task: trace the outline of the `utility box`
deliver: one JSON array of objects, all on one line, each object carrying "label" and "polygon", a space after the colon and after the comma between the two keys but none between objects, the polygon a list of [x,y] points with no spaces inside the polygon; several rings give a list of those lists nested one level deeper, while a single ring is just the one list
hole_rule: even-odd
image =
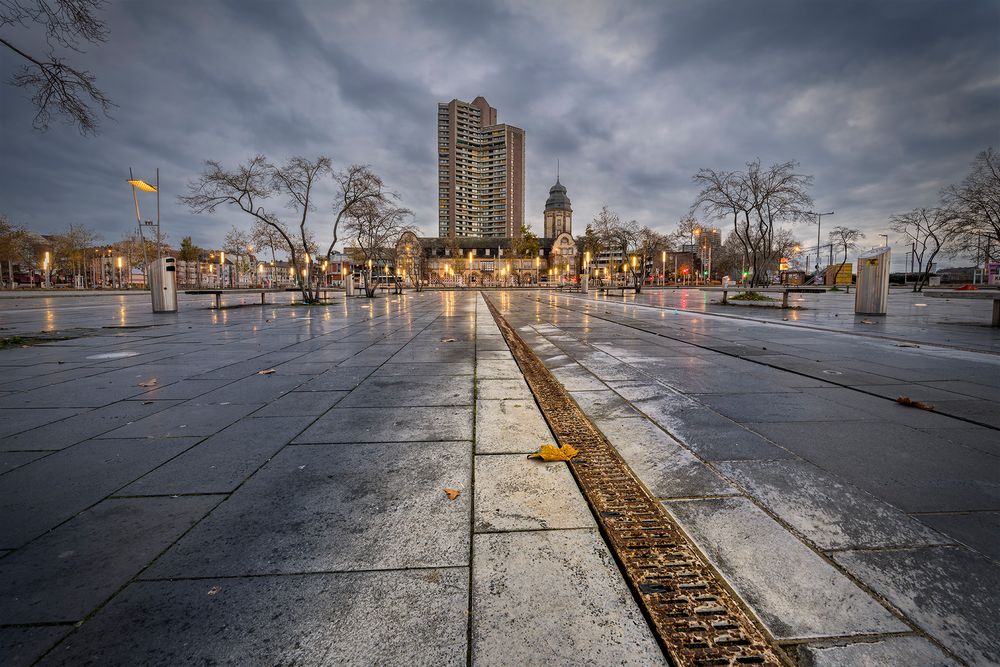
[{"label": "utility box", "polygon": [[858,257],[857,288],[855,294],[855,313],[865,315],[882,315],[886,314],[889,289],[890,247],[880,247]]},{"label": "utility box", "polygon": [[152,262],[148,268],[149,281],[152,301],[152,309],[154,313],[177,312],[176,265],[176,260],[170,256]]}]

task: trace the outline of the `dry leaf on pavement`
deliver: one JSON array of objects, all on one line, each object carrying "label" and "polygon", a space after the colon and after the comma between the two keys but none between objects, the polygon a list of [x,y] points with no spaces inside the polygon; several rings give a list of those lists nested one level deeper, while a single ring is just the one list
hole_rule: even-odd
[{"label": "dry leaf on pavement", "polygon": [[444,492],[447,496],[449,500],[455,500],[459,496],[461,492],[459,490],[450,488],[444,488]]},{"label": "dry leaf on pavement", "polygon": [[156,379],[155,378],[145,382],[141,383],[137,386],[144,387],[153,387],[157,385],[158,383]]},{"label": "dry leaf on pavement", "polygon": [[579,453],[577,449],[568,444],[564,444],[558,448],[551,444],[543,444],[538,453],[529,454],[527,458],[540,459],[547,462],[554,461],[569,461]]},{"label": "dry leaf on pavement", "polygon": [[272,369],[264,369],[257,372],[257,374],[262,375],[269,375],[275,373],[275,369],[271,368]]},{"label": "dry leaf on pavement", "polygon": [[212,596],[216,595],[218,593],[222,590],[220,586],[213,586],[213,587],[209,589],[207,595]]},{"label": "dry leaf on pavement", "polygon": [[901,396],[896,399],[896,402],[902,405],[930,411],[934,411],[936,406],[925,402],[915,401],[906,396]]}]

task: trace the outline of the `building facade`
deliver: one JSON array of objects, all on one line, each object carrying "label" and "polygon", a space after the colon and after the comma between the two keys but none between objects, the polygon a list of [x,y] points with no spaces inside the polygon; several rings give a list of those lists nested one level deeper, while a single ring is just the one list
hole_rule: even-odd
[{"label": "building facade", "polygon": [[554,238],[564,233],[572,235],[572,210],[566,187],[561,184],[557,175],[557,181],[550,189],[543,214],[543,237],[548,238]]},{"label": "building facade", "polygon": [[516,238],[520,236],[524,218],[524,151],[525,133],[523,129],[497,122],[497,111],[480,95],[469,104],[457,99],[438,105],[439,236],[443,238],[479,237],[484,238]]}]

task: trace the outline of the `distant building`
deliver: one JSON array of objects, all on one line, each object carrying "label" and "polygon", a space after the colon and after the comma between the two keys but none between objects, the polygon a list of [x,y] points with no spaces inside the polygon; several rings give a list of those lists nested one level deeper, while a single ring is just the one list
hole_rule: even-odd
[{"label": "distant building", "polygon": [[481,96],[468,103],[456,99],[438,106],[439,238],[479,237],[484,238],[516,238],[520,236],[524,218],[524,129],[497,123],[497,111]]},{"label": "distant building", "polygon": [[543,229],[543,237],[548,238],[554,238],[564,233],[572,235],[572,209],[570,199],[567,194],[567,188],[561,184],[557,174],[557,182],[550,188],[549,197],[545,203]]}]

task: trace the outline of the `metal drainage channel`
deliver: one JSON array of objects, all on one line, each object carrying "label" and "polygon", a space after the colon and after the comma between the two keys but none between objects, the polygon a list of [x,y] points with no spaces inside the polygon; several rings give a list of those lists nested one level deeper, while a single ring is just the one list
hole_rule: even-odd
[{"label": "metal drainage channel", "polygon": [[487,303],[559,444],[569,443],[580,451],[568,466],[589,503],[602,532],[673,663],[679,666],[740,665],[788,665],[775,649],[663,507],[642,484],[599,430],[593,425],[560,384],[488,299]]}]

